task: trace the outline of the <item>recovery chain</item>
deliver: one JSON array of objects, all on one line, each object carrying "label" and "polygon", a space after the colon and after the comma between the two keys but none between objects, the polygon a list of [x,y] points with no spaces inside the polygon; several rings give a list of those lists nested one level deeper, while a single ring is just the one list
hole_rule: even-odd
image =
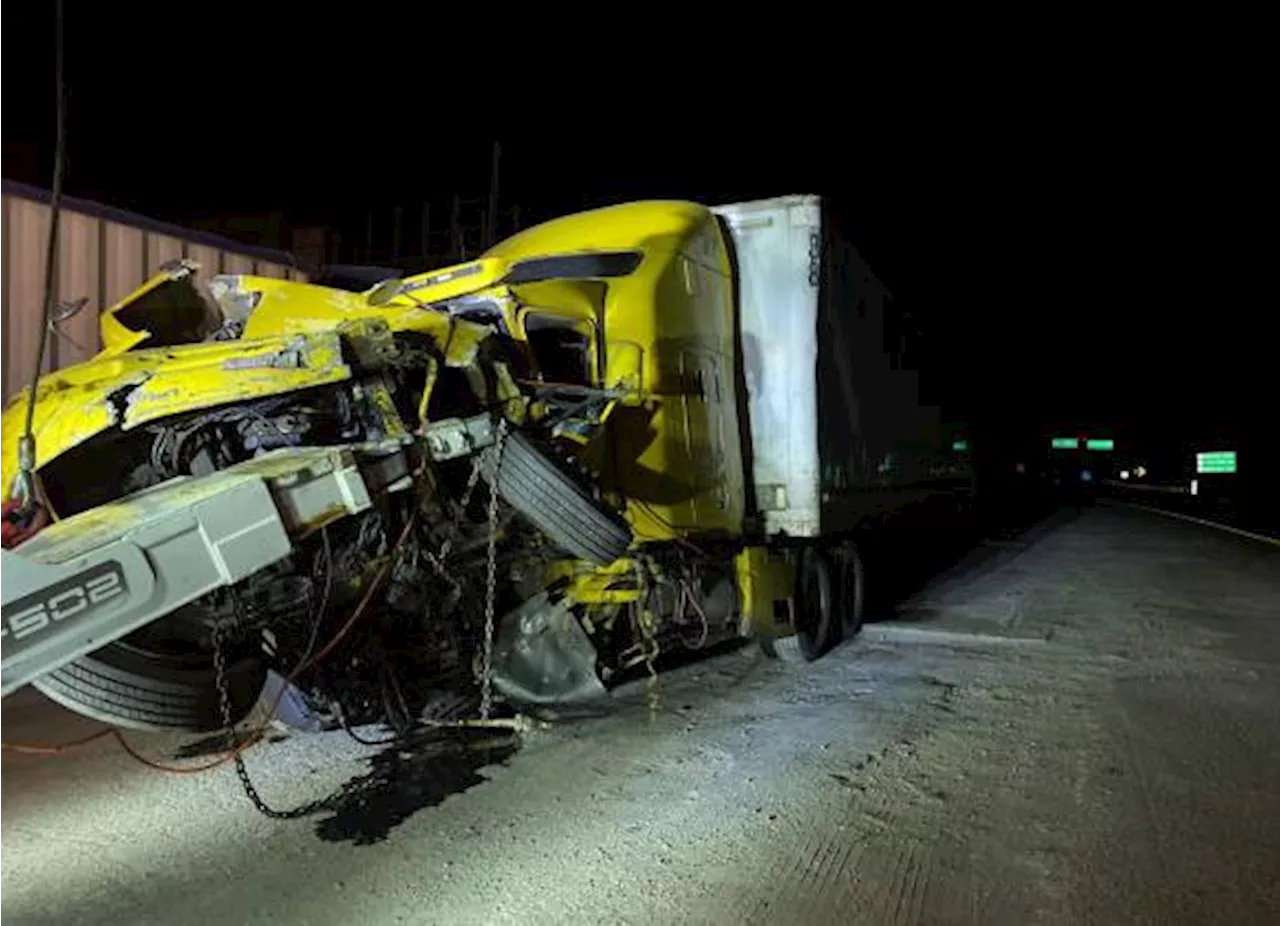
[{"label": "recovery chain", "polygon": [[489,721],[492,704],[492,660],[495,631],[496,586],[497,580],[497,524],[499,493],[498,488],[502,454],[507,432],[506,418],[500,418],[495,443],[492,448],[493,477],[489,484],[488,517],[488,536],[483,659],[481,685],[480,720]]},{"label": "recovery chain", "polygon": [[[537,723],[520,715],[512,718],[491,718],[492,702],[492,661],[496,622],[498,489],[496,477],[491,483],[487,510],[488,534],[484,632],[482,655],[480,715],[478,719],[450,720],[422,720],[420,725],[433,728],[501,728],[523,733],[535,728]],[[297,819],[336,807],[363,791],[379,785],[372,779],[358,779],[343,786],[334,793],[287,810],[279,810],[268,805],[253,783],[240,750],[235,749],[234,766],[243,790],[256,809],[266,817],[278,820]],[[213,624],[211,635],[215,675],[223,724],[230,742],[236,743],[222,637],[227,630],[235,630],[241,623],[241,602],[233,590],[234,612],[230,621],[218,621]],[[478,455],[474,461],[456,518],[438,553],[426,555],[436,571],[457,589],[458,583],[444,568],[459,528],[461,518],[479,480],[481,459]],[[496,441],[486,452],[493,455],[495,474],[498,470],[507,432],[507,423],[505,418],[499,420]]]},{"label": "recovery chain", "polygon": [[636,571],[637,582],[642,590],[641,596],[634,613],[636,628],[640,637],[641,656],[647,671],[645,690],[646,714],[648,722],[653,722],[661,710],[661,695],[659,677],[655,664],[660,652],[660,648],[655,631],[655,617],[650,605],[653,586],[651,574],[653,567],[651,563],[646,571],[637,562]]}]

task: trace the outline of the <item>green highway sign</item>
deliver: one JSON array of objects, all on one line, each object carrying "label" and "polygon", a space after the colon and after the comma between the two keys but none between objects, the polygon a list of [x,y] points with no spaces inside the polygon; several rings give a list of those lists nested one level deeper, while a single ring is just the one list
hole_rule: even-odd
[{"label": "green highway sign", "polygon": [[1079,449],[1079,440],[1076,438],[1052,438],[1051,443],[1052,449]]},{"label": "green highway sign", "polygon": [[1237,456],[1235,451],[1215,451],[1213,452],[1200,452],[1196,454],[1196,463],[1197,473],[1237,473]]},{"label": "green highway sign", "polygon": [[1088,439],[1086,442],[1086,449],[1098,451],[1110,451],[1114,450],[1114,440],[1110,439]]},{"label": "green highway sign", "polygon": [[967,451],[970,449],[968,441],[964,440],[955,440],[952,444],[952,450],[959,452]]}]

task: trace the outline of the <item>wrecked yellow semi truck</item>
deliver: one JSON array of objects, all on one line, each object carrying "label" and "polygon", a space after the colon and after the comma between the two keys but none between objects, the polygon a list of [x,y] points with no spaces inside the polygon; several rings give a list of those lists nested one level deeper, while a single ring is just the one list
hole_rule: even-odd
[{"label": "wrecked yellow semi truck", "polygon": [[39,380],[29,436],[25,392],[3,412],[3,478],[13,543],[3,553],[3,693],[29,683],[71,709],[123,727],[209,731],[239,720],[259,698],[270,676],[286,680],[315,722],[413,724],[448,696],[535,706],[588,698],[664,653],[754,635],[767,650],[816,659],[861,621],[861,567],[854,532],[889,511],[956,491],[954,466],[939,468],[936,431],[927,416],[897,416],[888,430],[864,412],[885,353],[858,321],[881,318],[885,292],[811,196],[711,208],[684,202],[636,202],[558,219],[517,234],[470,263],[383,283],[362,294],[255,276],[220,276],[203,285],[194,265],[179,261],[102,316],[102,353]]}]

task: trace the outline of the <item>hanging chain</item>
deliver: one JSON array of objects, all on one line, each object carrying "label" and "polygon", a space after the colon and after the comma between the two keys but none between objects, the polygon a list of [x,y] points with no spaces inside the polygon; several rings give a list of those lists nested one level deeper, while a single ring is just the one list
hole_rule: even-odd
[{"label": "hanging chain", "polygon": [[483,650],[483,661],[481,682],[480,720],[489,721],[492,705],[492,661],[495,632],[497,567],[497,525],[501,458],[507,433],[507,423],[505,418],[500,418],[498,427],[496,441],[491,450],[492,477],[489,482],[487,566]]},{"label": "hanging chain", "polygon": [[[641,658],[646,667],[648,677],[645,686],[645,697],[647,718],[651,723],[661,711],[661,695],[655,662],[660,653],[660,647],[656,637],[654,614],[649,605],[649,591],[643,591],[639,602],[634,607],[635,628],[640,638],[640,646]],[[650,580],[644,569],[637,562],[636,567],[636,576],[639,587],[646,590],[651,588]]]},{"label": "hanging chain", "polygon": [[[452,546],[460,531],[461,522],[480,478],[482,455],[478,455],[473,458],[472,467],[463,493],[448,532],[437,553],[433,554],[428,550],[424,550],[423,554],[431,565],[437,575],[449,583],[455,594],[460,595],[462,591],[460,583],[447,571],[445,564],[452,550]],[[505,418],[501,432],[505,434]]]},{"label": "hanging chain", "polygon": [[233,615],[230,621],[214,621],[211,633],[216,686],[218,690],[222,723],[232,748],[236,749],[233,759],[236,773],[244,792],[259,812],[269,818],[279,820],[298,819],[335,806],[369,785],[365,784],[359,779],[324,798],[308,802],[288,810],[277,810],[266,803],[251,780],[242,754],[239,750],[233,721],[223,639],[224,631],[239,628],[242,605],[237,592],[232,587]]},{"label": "hanging chain", "polygon": [[[472,467],[448,534],[442,543],[436,558],[442,572],[444,564],[451,552],[453,543],[459,532],[461,521],[470,502],[481,475],[482,455],[478,455],[473,458]],[[500,435],[505,435],[505,418],[500,427]]]},{"label": "hanging chain", "polygon": [[[236,749],[233,759],[237,776],[246,795],[261,814],[275,820],[294,820],[333,808],[371,785],[361,778],[349,783],[330,795],[287,810],[278,810],[267,804],[252,782],[236,740],[223,640],[224,632],[240,628],[243,606],[234,587],[229,589],[233,604],[233,617],[228,621],[215,621],[211,630],[215,683],[218,692],[222,724],[232,748]],[[508,429],[507,421],[503,417],[498,424],[496,441],[486,455],[492,472],[487,514],[488,526],[487,564],[480,711],[480,720],[429,722],[428,726],[487,726],[508,728],[518,732],[525,732],[537,726],[525,717],[494,720],[490,718],[492,707],[492,668],[496,618],[497,560],[497,525],[499,509],[498,480],[502,453]],[[425,553],[437,572],[457,587],[457,583],[443,568],[481,474],[483,456],[478,455],[475,459],[451,529],[437,554]]]},{"label": "hanging chain", "polygon": [[643,603],[638,612],[638,625],[642,641],[644,661],[648,675],[645,687],[645,695],[647,719],[653,721],[661,711],[661,693],[659,687],[659,678],[655,666],[655,661],[661,652],[655,633],[655,618],[653,612]]}]

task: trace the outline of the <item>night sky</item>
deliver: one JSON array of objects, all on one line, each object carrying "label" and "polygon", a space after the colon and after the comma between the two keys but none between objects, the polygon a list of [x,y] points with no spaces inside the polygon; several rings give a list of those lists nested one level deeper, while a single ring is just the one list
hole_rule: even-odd
[{"label": "night sky", "polygon": [[[851,217],[856,244],[902,305],[917,315],[935,346],[929,399],[996,431],[1027,432],[1054,422],[1123,422],[1147,433],[1265,430],[1275,358],[1259,321],[1274,311],[1274,295],[1258,286],[1265,226],[1249,172],[1251,125],[1222,105],[1198,103],[1169,83],[1117,87],[1096,80],[1012,81],[957,89],[958,77],[874,116],[834,86],[822,90],[830,105],[794,112],[775,103],[786,87],[751,93],[710,80],[663,90],[629,80],[614,87],[531,81],[493,97],[473,74],[479,63],[428,55],[374,69],[347,43],[340,58],[310,51],[273,60],[255,33],[176,31],[169,40],[96,41],[112,8],[75,9],[68,27],[69,139],[68,192],[168,219],[280,208],[295,222],[323,222],[346,210],[478,195],[486,189],[492,138],[502,138],[501,199],[531,219],[638,197],[681,197],[715,203],[795,192],[822,193]],[[51,56],[4,56],[5,177],[47,185],[52,132]],[[41,11],[6,14],[6,43],[24,26],[49,36]]]}]

